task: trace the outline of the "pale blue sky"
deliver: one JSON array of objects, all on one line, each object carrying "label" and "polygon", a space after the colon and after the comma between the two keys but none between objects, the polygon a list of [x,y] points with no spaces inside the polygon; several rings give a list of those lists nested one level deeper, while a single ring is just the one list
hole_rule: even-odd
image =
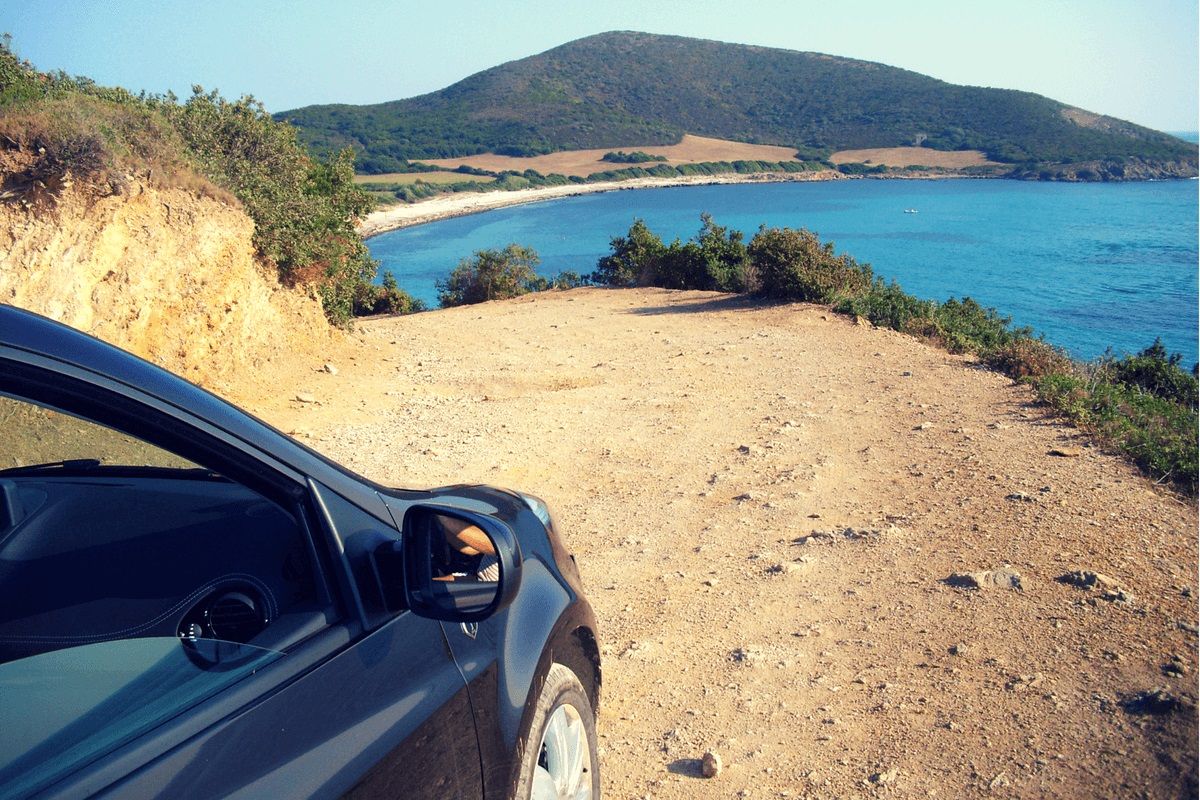
[{"label": "pale blue sky", "polygon": [[1026,90],[1163,130],[1197,129],[1197,0],[1001,0],[981,4],[966,0],[842,0],[836,3],[795,0],[660,2],[656,0],[445,0],[438,2],[231,0],[0,0],[0,32],[11,32],[17,52],[41,68],[87,75],[102,83],[186,95],[194,82],[232,97],[251,92],[273,111],[326,102],[372,103],[438,90],[481,69],[542,51],[582,36],[614,29],[668,33],[856,57],[910,69],[952,82]]}]

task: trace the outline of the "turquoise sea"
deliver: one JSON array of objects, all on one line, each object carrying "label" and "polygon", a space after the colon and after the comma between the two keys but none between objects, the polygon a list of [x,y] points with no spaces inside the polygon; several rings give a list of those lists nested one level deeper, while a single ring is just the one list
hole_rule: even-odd
[{"label": "turquoise sea", "polygon": [[541,274],[592,271],[613,237],[624,234],[638,216],[666,240],[693,237],[706,210],[721,224],[745,231],[748,240],[760,225],[806,227],[912,293],[925,298],[972,297],[1033,328],[1079,357],[1092,358],[1111,346],[1117,353],[1138,351],[1160,336],[1172,351],[1183,353],[1187,367],[1197,362],[1198,182],[1193,180],[1110,184],[1035,183],[1000,180],[850,180],[814,183],[743,184],[610,192],[508,208],[396,231],[369,240],[370,251],[407,291],[436,307],[435,281],[475,251],[514,242],[533,247],[542,258]]}]

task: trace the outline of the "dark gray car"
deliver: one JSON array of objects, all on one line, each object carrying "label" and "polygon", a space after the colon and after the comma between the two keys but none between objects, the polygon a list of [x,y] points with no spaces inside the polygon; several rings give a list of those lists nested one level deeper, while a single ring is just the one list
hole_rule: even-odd
[{"label": "dark gray car", "polygon": [[589,798],[600,794],[594,717],[602,680],[594,614],[584,598],[574,558],[564,550],[544,502],[527,495],[481,485],[412,492],[382,487],[346,470],[206,391],[105,343],[28,312],[0,305],[0,781],[0,797],[196,797]]}]

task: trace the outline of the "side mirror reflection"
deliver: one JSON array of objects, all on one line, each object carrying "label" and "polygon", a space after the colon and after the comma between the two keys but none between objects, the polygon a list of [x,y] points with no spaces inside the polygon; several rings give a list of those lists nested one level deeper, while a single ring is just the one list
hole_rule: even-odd
[{"label": "side mirror reflection", "polygon": [[443,582],[473,582],[499,584],[500,566],[494,543],[477,524],[464,519],[444,514],[432,514],[431,522],[441,533],[446,545],[443,553],[438,553],[439,548],[435,535],[433,545],[433,580]]},{"label": "side mirror reflection", "polygon": [[448,508],[414,505],[405,514],[402,533],[405,599],[409,608],[419,615],[442,620],[465,622],[483,619],[506,605],[515,595],[520,579],[520,555],[516,540],[508,526],[489,516]]}]

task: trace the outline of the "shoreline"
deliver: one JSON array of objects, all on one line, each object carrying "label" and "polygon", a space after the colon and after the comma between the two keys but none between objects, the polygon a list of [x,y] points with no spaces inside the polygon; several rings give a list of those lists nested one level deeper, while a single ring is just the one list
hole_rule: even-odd
[{"label": "shoreline", "polygon": [[[359,234],[365,239],[399,229],[513,206],[604,192],[707,185],[829,181],[855,179],[832,169],[808,173],[774,173],[728,174],[663,178],[636,178],[625,180],[502,191],[461,193],[440,195],[412,204],[400,204],[371,212],[358,225]],[[911,177],[957,177],[942,175],[921,175]]]},{"label": "shoreline", "polygon": [[[741,174],[735,173],[667,178],[634,178],[626,180],[532,188],[507,191],[450,193],[442,194],[410,204],[399,204],[370,212],[357,224],[357,230],[364,240],[395,230],[508,207],[604,192],[711,185],[801,182],[821,182],[843,180],[1007,180],[1006,175],[968,174],[936,171],[878,175],[849,175],[829,169],[814,172],[794,173],[772,172]],[[1197,180],[1196,175],[1173,178],[1147,178],[1142,180]]]}]

